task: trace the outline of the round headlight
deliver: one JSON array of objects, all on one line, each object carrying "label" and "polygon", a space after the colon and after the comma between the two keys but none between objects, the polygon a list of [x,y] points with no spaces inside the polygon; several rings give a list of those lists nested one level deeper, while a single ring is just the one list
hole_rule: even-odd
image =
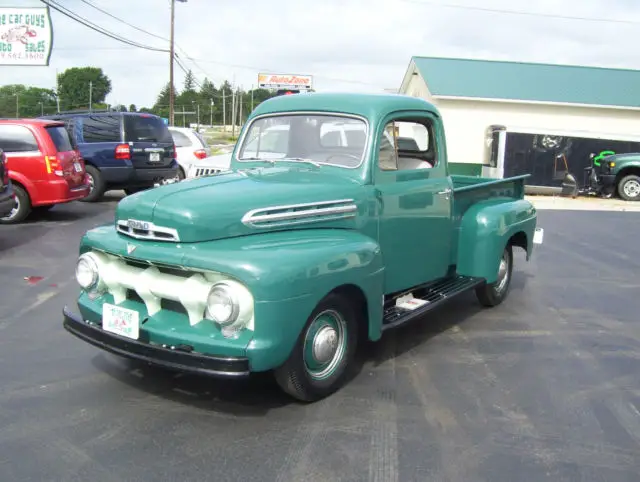
[{"label": "round headlight", "polygon": [[78,259],[75,272],[77,281],[83,289],[88,290],[96,286],[99,279],[99,273],[98,266],[94,259],[86,253]]},{"label": "round headlight", "polygon": [[207,300],[206,314],[208,318],[222,325],[228,325],[236,321],[239,311],[239,305],[236,298],[229,287],[225,283],[220,283],[213,286],[209,293]]}]

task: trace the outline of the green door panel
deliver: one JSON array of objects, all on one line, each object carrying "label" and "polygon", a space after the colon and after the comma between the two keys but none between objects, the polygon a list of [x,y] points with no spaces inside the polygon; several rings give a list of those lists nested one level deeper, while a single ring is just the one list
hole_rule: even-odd
[{"label": "green door panel", "polygon": [[[445,276],[450,264],[452,221],[452,183],[447,173],[446,154],[441,137],[443,133],[436,116],[429,112],[400,111],[383,118],[377,126],[371,165],[379,207],[379,232],[378,237],[385,263],[385,294],[396,292]],[[379,165],[379,154],[384,128],[390,121],[426,121],[432,124],[434,139],[429,139],[436,147],[435,157],[437,161],[433,167],[425,169],[395,170],[382,170]]]},{"label": "green door panel", "polygon": [[467,210],[461,219],[458,238],[458,252],[457,273],[461,275],[485,278],[489,284],[496,281],[500,257],[509,239],[521,231],[526,237],[527,260],[531,254],[533,245],[533,235],[536,225],[536,210],[530,202],[522,199],[516,200],[505,198],[494,198],[488,200],[475,203]]}]

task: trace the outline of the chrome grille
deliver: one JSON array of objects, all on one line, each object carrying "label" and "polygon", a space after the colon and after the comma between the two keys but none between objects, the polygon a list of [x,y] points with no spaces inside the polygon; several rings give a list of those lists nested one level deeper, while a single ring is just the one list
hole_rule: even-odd
[{"label": "chrome grille", "polygon": [[151,222],[138,222],[132,223],[131,220],[117,220],[117,231],[122,234],[138,239],[161,241],[178,242],[180,241],[177,230],[172,228],[157,226]]},{"label": "chrome grille", "polygon": [[204,176],[213,175],[221,173],[224,170],[220,168],[213,168],[195,167],[194,177],[199,177]]}]

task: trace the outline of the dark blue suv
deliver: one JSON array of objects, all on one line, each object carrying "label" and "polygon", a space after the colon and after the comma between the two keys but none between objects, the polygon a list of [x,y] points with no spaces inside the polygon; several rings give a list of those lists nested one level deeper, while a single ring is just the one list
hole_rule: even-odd
[{"label": "dark blue suv", "polygon": [[99,200],[107,190],[123,189],[128,195],[149,188],[165,180],[177,178],[179,166],[176,160],[175,146],[171,134],[161,118],[152,114],[128,112],[99,112],[83,113],[72,112],[52,115],[42,117],[64,121],[71,136],[78,148],[84,160],[91,187],[90,195],[81,200],[91,202]]}]

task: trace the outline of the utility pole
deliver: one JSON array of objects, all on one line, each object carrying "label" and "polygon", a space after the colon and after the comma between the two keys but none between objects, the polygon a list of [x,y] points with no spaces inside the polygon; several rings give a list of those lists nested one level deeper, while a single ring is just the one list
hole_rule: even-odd
[{"label": "utility pole", "polygon": [[251,91],[251,112],[253,112],[254,108],[254,87],[252,84]]},{"label": "utility pole", "polygon": [[235,126],[236,118],[235,120],[236,114],[236,94],[235,90],[232,90],[232,109],[231,116],[232,132],[232,136],[235,136]]},{"label": "utility pole", "polygon": [[178,1],[184,3],[188,0],[171,0],[171,11],[170,34],[170,67],[169,78],[170,76],[169,85],[169,125],[173,126],[175,117],[174,112],[174,59],[175,55],[174,48],[174,35],[175,13],[175,2]]},{"label": "utility pole", "polygon": [[19,93],[17,89],[16,90],[16,118],[19,118]]},{"label": "utility pole", "polygon": [[210,110],[210,127],[213,128],[213,113],[214,101],[215,100],[211,99]]},{"label": "utility pole", "polygon": [[58,69],[56,69],[56,99],[57,109],[57,113],[60,113],[60,103],[59,88]]},{"label": "utility pole", "polygon": [[198,103],[196,104],[197,110],[197,130],[199,133],[200,125],[200,104]]},{"label": "utility pole", "polygon": [[240,129],[243,124],[243,119],[242,100],[242,91],[239,91],[240,98],[239,117],[239,123]]},{"label": "utility pole", "polygon": [[92,112],[92,81],[89,81],[89,112]]},{"label": "utility pole", "polygon": [[223,133],[226,133],[226,107],[225,94],[224,85],[222,90],[223,100]]}]

